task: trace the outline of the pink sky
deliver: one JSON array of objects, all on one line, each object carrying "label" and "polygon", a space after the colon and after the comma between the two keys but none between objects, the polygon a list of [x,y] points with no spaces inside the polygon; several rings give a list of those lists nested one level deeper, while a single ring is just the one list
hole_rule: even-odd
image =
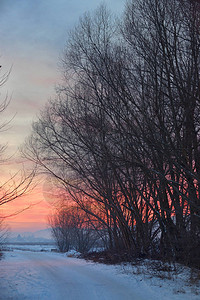
[{"label": "pink sky", "polygon": [[[10,105],[1,117],[2,121],[9,120],[15,116],[8,128],[6,132],[1,132],[1,143],[7,143],[8,145],[6,152],[7,157],[12,155],[12,159],[8,164],[1,167],[1,174],[0,183],[4,182],[5,179],[14,174],[24,166],[18,161],[21,161],[18,149],[31,132],[31,125],[49,98],[54,96],[55,85],[60,82],[61,78],[59,66],[59,61],[66,43],[68,30],[74,26],[78,21],[79,17],[86,11],[95,9],[103,1],[99,0],[41,0],[43,1],[35,0],[2,0],[0,3],[0,36],[1,40],[0,51],[0,55],[1,75],[8,72],[12,66],[11,73],[7,82],[4,87],[1,87],[1,100],[8,94],[11,99]],[[6,205],[0,208],[0,214],[9,215],[23,209],[32,204],[31,208],[15,216],[6,219],[7,223],[13,231],[33,231],[47,227],[47,216],[52,210],[52,205],[47,202],[43,194],[43,186],[39,185],[37,190],[24,197]],[[115,12],[122,11],[124,3],[122,0],[107,0],[103,2]],[[33,204],[40,202],[37,206]]]}]

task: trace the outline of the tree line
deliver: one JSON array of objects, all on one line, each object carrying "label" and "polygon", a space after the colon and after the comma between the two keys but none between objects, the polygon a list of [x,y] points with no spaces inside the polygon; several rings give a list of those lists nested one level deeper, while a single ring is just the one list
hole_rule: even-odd
[{"label": "tree line", "polygon": [[[49,101],[39,117],[37,122],[33,123],[33,131],[27,142],[24,150],[26,157],[37,163],[41,170],[55,179],[58,185],[62,186],[66,199],[66,203],[74,202],[77,208],[73,215],[78,216],[81,209],[90,227],[100,234],[108,249],[136,257],[160,257],[200,267],[199,249],[200,245],[200,203],[199,198],[200,176],[200,121],[199,117],[200,101],[200,7],[199,1],[185,0],[134,0],[126,3],[123,15],[115,19],[103,4],[93,13],[87,13],[79,19],[79,23],[70,33],[62,60],[63,83],[57,87],[55,99]],[[54,220],[59,216],[63,216],[65,208],[61,207]]]}]

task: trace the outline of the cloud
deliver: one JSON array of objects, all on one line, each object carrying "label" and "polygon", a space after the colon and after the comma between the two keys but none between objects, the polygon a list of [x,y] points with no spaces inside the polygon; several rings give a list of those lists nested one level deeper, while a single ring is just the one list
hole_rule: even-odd
[{"label": "cloud", "polygon": [[[1,41],[0,50],[0,65],[2,65],[1,72],[6,72],[13,65],[11,74],[8,81],[3,89],[1,87],[1,99],[3,99],[7,94],[12,97],[12,101],[6,111],[5,119],[9,120],[14,114],[18,113],[12,122],[12,129],[0,136],[5,141],[12,145],[12,149],[22,143],[24,138],[30,133],[32,121],[49,98],[54,96],[54,87],[60,81],[60,77],[58,65],[67,37],[67,30],[73,27],[83,12],[94,9],[103,1],[99,0],[36,0],[0,0],[0,37]],[[123,1],[119,0],[106,0],[105,3],[111,8],[115,8],[115,10],[122,10],[123,5]]]},{"label": "cloud", "polygon": [[[67,32],[77,23],[80,16],[86,11],[95,9],[103,1],[100,0],[0,0],[0,65],[2,65],[0,72],[5,73],[13,65],[11,74],[4,88],[0,89],[2,99],[6,96],[7,92],[12,98],[11,102],[4,115],[0,115],[2,121],[11,119],[16,112],[17,114],[11,124],[11,128],[7,132],[1,133],[1,143],[8,143],[8,148],[7,155],[17,152],[18,147],[29,134],[31,131],[31,123],[50,96],[54,97],[54,85],[60,81],[60,76],[58,67],[59,57],[63,50],[67,39]],[[104,0],[104,3],[115,12],[123,10],[124,1],[120,0]],[[40,212],[33,210],[39,219],[41,216],[44,224],[44,210],[46,216],[47,212],[44,206],[48,204],[44,204],[37,208]],[[8,176],[10,171],[15,172],[19,164],[10,166],[6,165],[3,170],[3,176]],[[13,203],[13,210],[11,210],[11,204],[4,209],[10,211],[15,211],[17,206]],[[20,204],[22,208],[28,202],[20,199]],[[30,200],[44,196],[31,195]],[[21,216],[16,219],[15,227],[19,224]],[[29,213],[27,210],[27,215],[29,219]]]}]

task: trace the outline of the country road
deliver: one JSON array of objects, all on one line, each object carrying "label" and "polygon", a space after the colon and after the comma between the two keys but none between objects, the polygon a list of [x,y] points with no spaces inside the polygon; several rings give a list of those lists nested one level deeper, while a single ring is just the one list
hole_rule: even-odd
[{"label": "country road", "polygon": [[137,265],[133,267],[129,264],[125,265],[108,265],[93,263],[80,259],[66,256],[66,254],[47,252],[40,252],[16,250],[4,252],[4,259],[0,260],[0,300],[162,300],[199,300],[200,290],[199,286],[190,286],[188,280],[187,270],[181,274],[173,276],[171,280],[155,277],[152,273],[148,276],[145,272],[145,264],[139,270]]},{"label": "country road", "polygon": [[51,300],[85,300],[108,299],[119,300],[140,300],[145,299],[138,296],[128,280],[123,280],[124,274],[117,274],[117,271],[112,268],[110,269],[106,266],[99,265],[74,258],[70,258],[57,253],[21,251],[6,253],[6,259],[0,262],[0,299],[3,300],[35,300],[39,299],[44,300],[46,299]]}]

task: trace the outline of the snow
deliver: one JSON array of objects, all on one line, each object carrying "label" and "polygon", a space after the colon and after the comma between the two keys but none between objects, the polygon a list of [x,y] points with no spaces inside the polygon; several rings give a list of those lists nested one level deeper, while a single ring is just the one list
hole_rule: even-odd
[{"label": "snow", "polygon": [[70,250],[64,254],[68,257],[78,257],[82,254],[80,252],[76,252],[78,251],[71,249],[73,250]]},{"label": "snow", "polygon": [[56,245],[54,244],[42,244],[44,243],[35,244],[29,243],[31,244],[17,243],[13,243],[11,244],[7,244],[3,245],[3,249],[10,250],[14,250],[31,251],[35,252],[46,251],[51,251],[51,249],[55,249],[56,247]]},{"label": "snow", "polygon": [[191,287],[184,282],[184,276],[177,278],[177,281],[172,280],[160,279],[154,277],[151,278],[143,273],[143,265],[139,272],[137,266],[133,267],[129,264],[121,266],[119,265],[114,266],[94,263],[85,261],[85,260],[67,256],[64,254],[48,252],[36,252],[16,250],[4,253],[5,257],[0,263],[0,299],[3,300],[62,300],[97,300],[95,299],[108,300],[113,299],[120,300],[124,299],[131,300],[156,300],[160,299],[167,300],[196,300],[200,298],[196,291],[191,291]]}]

